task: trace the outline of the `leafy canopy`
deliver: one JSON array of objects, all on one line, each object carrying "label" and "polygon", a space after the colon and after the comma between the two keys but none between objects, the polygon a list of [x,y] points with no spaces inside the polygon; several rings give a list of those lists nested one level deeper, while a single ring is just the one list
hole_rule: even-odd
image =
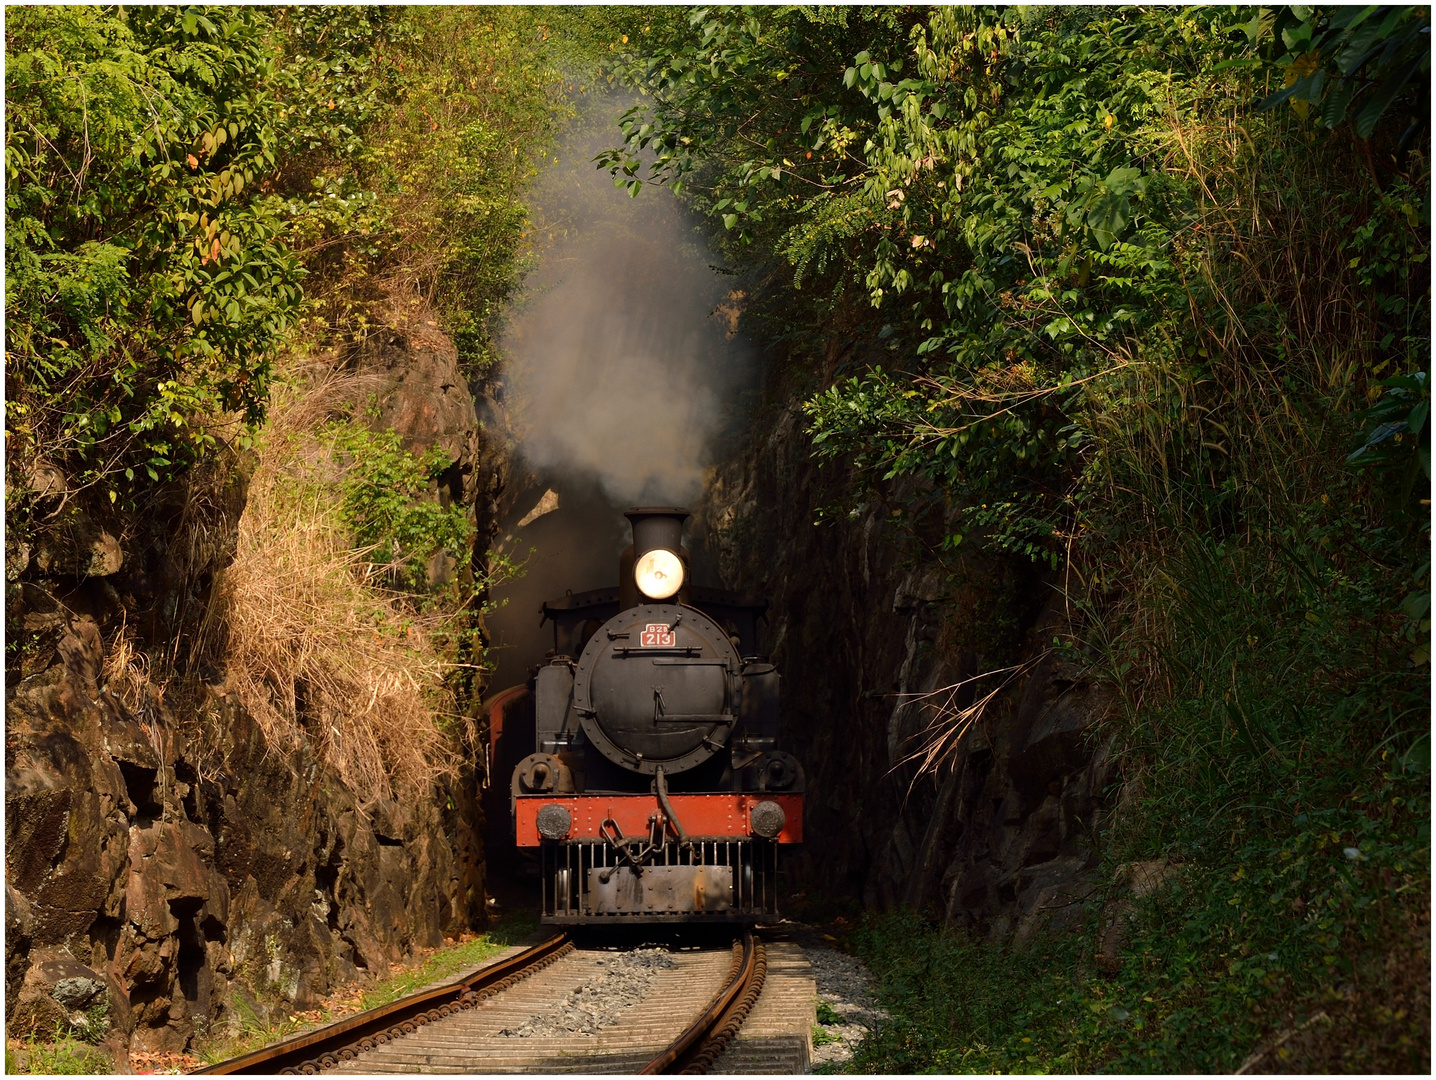
[{"label": "leafy canopy", "polygon": [[214,445],[220,418],[237,410],[250,425],[263,416],[272,357],[300,310],[302,268],[284,242],[284,203],[262,183],[274,169],[279,141],[274,61],[263,43],[270,16],[262,9],[129,8],[121,16],[97,7],[16,8],[7,22],[6,106],[7,431],[13,448],[82,465],[81,483],[147,474],[152,480],[201,456]]}]

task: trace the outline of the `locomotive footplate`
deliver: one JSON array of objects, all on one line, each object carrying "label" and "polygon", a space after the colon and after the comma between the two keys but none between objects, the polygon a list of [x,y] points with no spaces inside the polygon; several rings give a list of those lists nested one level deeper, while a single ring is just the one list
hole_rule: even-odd
[{"label": "locomotive footplate", "polygon": [[[652,815],[661,809],[654,794],[621,793],[605,794],[521,794],[514,797],[515,841],[519,847],[534,847],[546,839],[603,840],[603,822],[614,821],[624,836],[648,835]],[[780,844],[802,843],[803,795],[792,793],[722,793],[673,794],[669,797],[672,814],[690,834],[745,839],[755,833],[754,812],[766,803],[783,811],[775,838]],[[544,834],[539,827],[539,816],[548,806],[560,807],[567,816],[567,825],[556,833]]]}]

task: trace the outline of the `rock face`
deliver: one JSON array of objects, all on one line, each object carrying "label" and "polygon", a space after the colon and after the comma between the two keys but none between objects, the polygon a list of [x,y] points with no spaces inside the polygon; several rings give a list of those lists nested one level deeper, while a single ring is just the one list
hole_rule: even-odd
[{"label": "rock face", "polygon": [[[32,490],[62,525],[40,540],[7,548],[7,623],[24,647],[6,652],[6,1024],[10,1036],[105,1026],[116,1050],[179,1051],[210,1025],[267,1018],[274,1008],[311,1008],[339,981],[382,973],[410,950],[483,922],[483,859],[472,769],[416,798],[362,805],[308,749],[270,747],[248,713],[222,690],[222,671],[193,670],[181,700],[166,703],[162,687],[147,683],[120,694],[104,680],[105,643],[123,624],[137,630],[140,644],[182,657],[200,641],[213,578],[232,558],[248,473],[244,459],[231,459],[159,495],[147,514],[127,520],[110,508],[65,507],[66,478],[50,465],[32,469]],[[450,342],[433,332],[417,341],[401,328],[379,338],[361,360],[382,372],[381,412],[415,450],[441,445],[453,463],[437,496],[479,505],[481,546],[503,472],[501,448],[486,447]]]},{"label": "rock face", "polygon": [[425,325],[414,325],[403,328],[389,328],[373,336],[362,350],[362,362],[367,371],[380,376],[375,427],[401,432],[407,450],[421,452],[437,446],[461,468],[470,467],[476,454],[478,423],[474,399],[459,369],[457,351],[450,340]]},{"label": "rock face", "polygon": [[[264,1000],[311,1008],[336,981],[386,969],[413,945],[434,946],[462,923],[453,903],[460,875],[435,803],[357,807],[335,778],[306,755],[271,754],[257,727],[240,708],[218,699],[200,724],[183,725],[163,706],[142,721],[96,682],[59,667],[26,680],[7,705],[7,1021],[11,1033],[54,1031],[54,1022],[107,1001],[114,1025],[129,1035],[132,1049],[178,1051],[202,1025],[265,1011]],[[222,739],[204,758],[221,766],[200,771],[184,725]],[[80,632],[64,640],[97,669],[101,658]]]},{"label": "rock face", "polygon": [[[808,770],[808,805],[803,850],[787,861],[790,891],[860,898],[868,908],[918,907],[936,912],[949,924],[1024,942],[1039,926],[1078,917],[1093,885],[1093,837],[1103,818],[1112,770],[1094,728],[1106,709],[1105,693],[1071,664],[1045,650],[1063,621],[1052,580],[1029,567],[969,556],[954,571],[911,555],[918,546],[889,528],[891,506],[877,495],[855,517],[815,526],[819,508],[841,497],[844,476],[812,460],[796,402],[787,401],[756,421],[746,449],[715,471],[698,521],[727,585],[771,598],[767,641],[784,679],[785,736]],[[941,770],[923,776],[908,758],[937,731],[951,731],[976,704],[974,675],[1011,668],[982,682],[983,692],[1002,687],[977,713]]]}]

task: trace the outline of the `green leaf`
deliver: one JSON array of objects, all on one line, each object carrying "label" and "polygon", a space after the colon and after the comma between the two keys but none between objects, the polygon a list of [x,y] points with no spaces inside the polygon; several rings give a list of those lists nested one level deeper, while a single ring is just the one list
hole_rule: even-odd
[{"label": "green leaf", "polygon": [[1412,79],[1424,62],[1429,62],[1429,54],[1413,58],[1393,71],[1354,116],[1354,126],[1357,134],[1362,138],[1369,138],[1381,116]]},{"label": "green leaf", "polygon": [[1320,116],[1322,124],[1328,129],[1334,129],[1345,119],[1347,110],[1356,89],[1355,81],[1348,79],[1339,81],[1329,89],[1322,105]]}]

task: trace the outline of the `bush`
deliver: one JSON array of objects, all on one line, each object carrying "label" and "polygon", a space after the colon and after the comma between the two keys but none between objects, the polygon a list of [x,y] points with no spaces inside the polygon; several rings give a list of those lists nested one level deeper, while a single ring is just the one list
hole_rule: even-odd
[{"label": "bush", "polygon": [[351,421],[328,424],[316,433],[319,439],[330,442],[330,455],[341,472],[339,510],[358,548],[362,549],[375,570],[386,575],[391,584],[414,594],[427,594],[434,583],[429,565],[436,556],[446,556],[460,565],[472,555],[473,530],[466,507],[441,500],[434,489],[440,476],[451,465],[443,448],[436,447],[417,458],[402,448],[400,435],[393,430],[375,431]]},{"label": "bush", "polygon": [[54,7],[19,10],[7,24],[6,103],[6,296],[7,426],[12,471],[42,457],[64,468],[78,488],[97,486],[113,501],[203,459],[216,445],[215,427],[237,409],[251,425],[262,419],[272,357],[299,313],[301,266],[280,238],[286,222],[282,200],[264,188],[274,169],[277,136],[274,65],[263,43],[269,16],[260,9],[216,9],[202,14],[187,9]]}]

